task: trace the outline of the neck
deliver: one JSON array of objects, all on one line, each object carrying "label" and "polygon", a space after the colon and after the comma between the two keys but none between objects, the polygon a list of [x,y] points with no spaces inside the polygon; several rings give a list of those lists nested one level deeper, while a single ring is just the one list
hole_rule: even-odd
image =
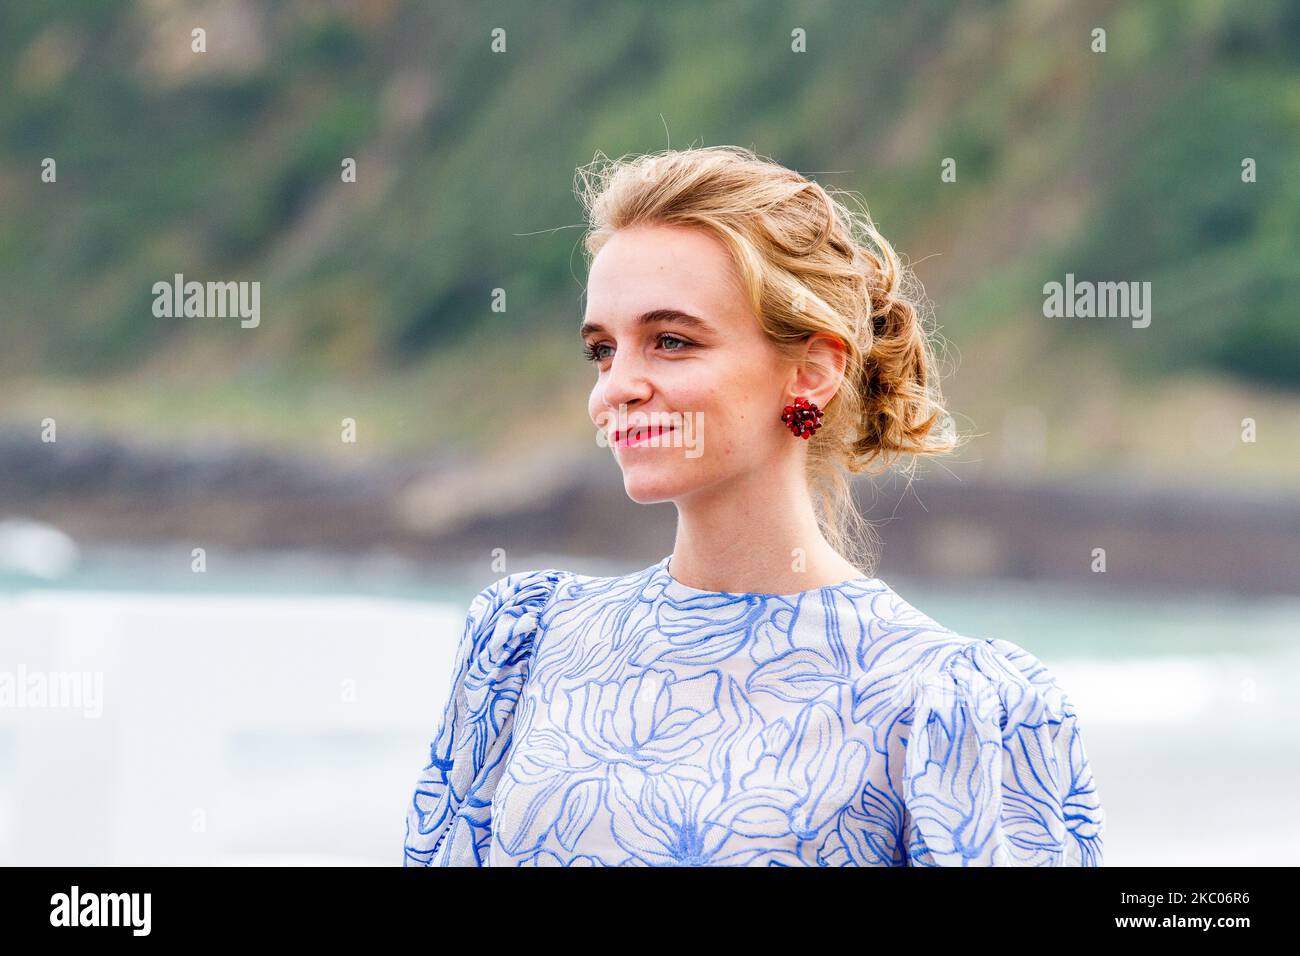
[{"label": "neck", "polygon": [[[833,549],[819,528],[806,479],[799,470],[782,473],[752,472],[717,486],[703,489],[677,501],[678,523],[670,568],[671,576],[680,583],[705,590],[781,594],[789,594],[836,584],[864,574]],[[802,469],[802,460],[797,460],[794,467]]]}]

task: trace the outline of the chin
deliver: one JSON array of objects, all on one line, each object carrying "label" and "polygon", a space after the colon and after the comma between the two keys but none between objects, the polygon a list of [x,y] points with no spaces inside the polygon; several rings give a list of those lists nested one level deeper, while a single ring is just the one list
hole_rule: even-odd
[{"label": "chin", "polygon": [[637,474],[638,469],[624,474],[624,483],[625,491],[629,498],[640,504],[651,504],[676,499],[691,491],[694,483],[689,486],[677,475],[670,471],[657,474],[650,473],[647,468],[645,474]]}]

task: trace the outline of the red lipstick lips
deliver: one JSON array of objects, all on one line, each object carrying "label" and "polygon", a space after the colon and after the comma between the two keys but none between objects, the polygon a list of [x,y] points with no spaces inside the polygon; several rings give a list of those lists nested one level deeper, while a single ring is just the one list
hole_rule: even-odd
[{"label": "red lipstick lips", "polygon": [[635,426],[630,428],[625,432],[614,431],[614,444],[624,447],[633,447],[647,443],[653,438],[661,438],[674,430],[674,425],[660,426]]}]

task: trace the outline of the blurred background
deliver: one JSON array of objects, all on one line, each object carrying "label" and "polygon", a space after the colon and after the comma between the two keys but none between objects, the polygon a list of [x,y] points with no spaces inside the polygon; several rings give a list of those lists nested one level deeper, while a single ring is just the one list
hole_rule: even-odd
[{"label": "blurred background", "polygon": [[[632,504],[585,411],[593,379],[577,337],[585,270],[573,171],[595,157],[694,145],[740,144],[860,198],[924,284],[949,351],[944,394],[970,444],[907,478],[863,479],[857,490],[883,544],[877,573],[914,605],[960,633],[1016,641],[1056,669],[1079,712],[1107,819],[1106,864],[1279,864],[1300,853],[1300,823],[1273,811],[1300,780],[1299,699],[1290,685],[1300,646],[1300,6],[1283,0],[798,2],[297,2],[141,0],[0,5],[0,864],[400,863],[405,810],[445,702],[453,656],[470,598],[505,573],[550,565],[599,575],[638,570],[672,552],[674,508]],[[1045,317],[1043,286],[1076,281],[1150,282],[1150,326],[1119,318]],[[157,316],[153,285],[184,280],[260,283],[260,319]],[[38,696],[58,681],[85,692],[76,704]]]}]

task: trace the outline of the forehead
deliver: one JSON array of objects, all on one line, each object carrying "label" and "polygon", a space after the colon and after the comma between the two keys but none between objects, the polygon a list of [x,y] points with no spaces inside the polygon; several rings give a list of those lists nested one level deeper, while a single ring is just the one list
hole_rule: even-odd
[{"label": "forehead", "polygon": [[730,315],[739,308],[740,286],[735,268],[726,246],[702,229],[679,226],[635,226],[617,231],[600,250],[592,264],[587,283],[587,315],[602,320],[618,320],[650,309],[669,306],[698,314]]}]

